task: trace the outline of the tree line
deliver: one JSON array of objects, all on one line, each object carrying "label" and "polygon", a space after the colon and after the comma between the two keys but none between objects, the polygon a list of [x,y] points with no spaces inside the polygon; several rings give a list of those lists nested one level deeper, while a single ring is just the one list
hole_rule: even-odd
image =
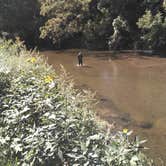
[{"label": "tree line", "polygon": [[52,43],[52,46],[59,49],[64,48],[73,48],[73,47],[103,50],[114,49],[112,50],[125,49],[148,49],[163,50],[166,45],[166,0],[27,0],[0,0],[0,37],[13,38],[19,36],[29,44],[32,45],[42,46],[43,43]]}]

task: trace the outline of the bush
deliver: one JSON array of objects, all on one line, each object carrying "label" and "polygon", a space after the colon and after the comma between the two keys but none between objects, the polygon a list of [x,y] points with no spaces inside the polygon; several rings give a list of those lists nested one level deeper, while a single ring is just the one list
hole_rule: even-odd
[{"label": "bush", "polygon": [[7,74],[2,72],[0,72],[0,94],[3,94],[4,96],[4,92],[5,94],[8,88],[9,90],[10,86],[10,81],[9,77],[11,77]]},{"label": "bush", "polygon": [[[140,151],[140,145],[142,142],[137,140],[133,141],[129,141],[129,136],[131,133],[126,130],[115,133],[110,132],[110,130],[106,131],[104,123],[97,122],[93,109],[94,98],[90,92],[86,91],[80,92],[74,88],[74,84],[63,69],[59,77],[51,67],[44,63],[42,59],[30,52],[25,52],[19,56],[13,55],[8,56],[8,48],[4,55],[0,54],[0,58],[6,61],[0,61],[0,67],[8,63],[8,73],[4,75],[10,74],[9,84],[7,93],[4,95],[0,95],[0,99],[1,103],[0,108],[0,157],[2,166],[4,166],[4,163],[10,165],[33,166],[118,166],[149,166],[153,164]],[[3,86],[5,84],[1,81]]]}]

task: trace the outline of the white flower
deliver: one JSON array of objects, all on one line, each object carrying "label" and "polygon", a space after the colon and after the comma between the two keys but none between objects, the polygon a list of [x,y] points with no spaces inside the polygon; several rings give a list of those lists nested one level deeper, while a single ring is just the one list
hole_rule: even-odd
[{"label": "white flower", "polygon": [[53,82],[52,81],[49,85],[50,90],[51,89],[55,87],[55,83]]}]

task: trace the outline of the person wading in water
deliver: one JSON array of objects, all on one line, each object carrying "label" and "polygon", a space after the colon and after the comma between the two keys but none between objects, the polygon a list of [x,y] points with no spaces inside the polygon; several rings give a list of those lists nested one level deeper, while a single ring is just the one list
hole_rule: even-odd
[{"label": "person wading in water", "polygon": [[77,56],[78,58],[78,66],[83,66],[83,55],[81,51],[80,51]]}]

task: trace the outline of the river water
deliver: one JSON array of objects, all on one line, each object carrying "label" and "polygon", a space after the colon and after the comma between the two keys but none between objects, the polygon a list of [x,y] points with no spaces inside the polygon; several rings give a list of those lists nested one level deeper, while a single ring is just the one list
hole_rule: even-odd
[{"label": "river water", "polygon": [[144,145],[150,149],[145,152],[157,162],[157,166],[160,166],[163,160],[163,166],[166,162],[166,58],[155,57],[150,57],[141,55],[137,55],[133,53],[122,53],[115,56],[108,52],[91,52],[84,50],[84,67],[77,67],[77,56],[78,50],[67,50],[65,51],[43,51],[42,54],[47,57],[48,63],[52,65],[58,73],[60,69],[60,64],[62,64],[72,77],[79,88],[86,88],[90,89],[97,94],[97,98],[100,102],[97,106],[97,111],[99,116],[111,123],[115,122],[114,126],[118,123],[123,128],[128,128],[134,132],[134,135],[139,135],[142,139],[146,139],[149,141]]}]

